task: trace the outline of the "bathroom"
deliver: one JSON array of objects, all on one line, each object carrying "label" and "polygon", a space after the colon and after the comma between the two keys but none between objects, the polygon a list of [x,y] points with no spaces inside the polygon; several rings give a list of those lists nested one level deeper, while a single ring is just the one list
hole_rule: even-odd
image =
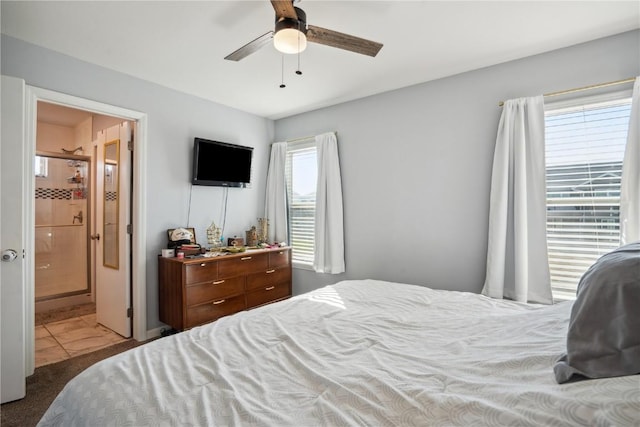
[{"label": "bathroom", "polygon": [[[52,363],[107,346],[126,339],[96,321],[96,271],[104,267],[100,259],[96,262],[96,252],[103,249],[102,244],[113,241],[112,237],[103,233],[106,229],[96,225],[106,221],[102,216],[118,210],[117,191],[107,191],[105,177],[111,178],[118,161],[109,161],[107,165],[102,155],[107,153],[105,142],[108,132],[117,132],[124,125],[133,130],[133,125],[121,119],[43,102],[38,102],[35,167],[35,224],[34,237],[35,259],[34,278],[35,284],[36,366]],[[101,192],[110,196],[97,197]],[[104,175],[96,175],[104,168]],[[100,243],[101,231],[104,239]]]}]

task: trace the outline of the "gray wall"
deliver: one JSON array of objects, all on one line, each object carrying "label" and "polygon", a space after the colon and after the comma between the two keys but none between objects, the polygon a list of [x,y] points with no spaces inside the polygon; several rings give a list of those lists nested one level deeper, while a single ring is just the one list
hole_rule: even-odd
[{"label": "gray wall", "polygon": [[[187,225],[188,219],[193,138],[197,136],[255,147],[251,189],[229,189],[225,236],[244,235],[244,230],[248,229],[264,212],[264,195],[269,143],[273,138],[273,121],[265,119],[100,67],[9,37],[2,35],[1,54],[1,74],[22,78],[30,85],[147,113],[148,119],[147,210],[146,226],[147,240],[147,329],[161,326],[158,315],[157,255],[167,242],[166,229]],[[193,187],[189,225],[195,227],[198,241],[206,243],[206,228],[214,219],[218,224],[222,214],[223,189],[216,187]]]},{"label": "gray wall", "polygon": [[[298,294],[344,278],[373,278],[418,284],[436,288],[479,292],[484,281],[488,215],[489,186],[496,130],[500,114],[499,101],[640,75],[640,31],[636,31],[419,85],[276,121],[267,120],[68,57],[3,35],[1,48],[2,74],[24,78],[28,84],[147,113],[149,117],[147,252],[147,318],[149,330],[159,325],[157,299],[157,253],[165,244],[165,229],[187,224],[192,141],[196,135],[255,147],[252,189],[230,189],[226,235],[241,234],[262,215],[269,142],[336,130],[338,134],[344,192],[347,273],[340,275],[327,275],[294,269],[294,293]],[[205,227],[221,216],[223,191],[217,187],[193,187],[190,224],[195,227],[199,241],[206,241]]]},{"label": "gray wall", "polygon": [[480,292],[484,281],[487,241],[490,183],[496,132],[501,110],[497,105],[501,100],[552,92],[598,83],[618,80],[640,75],[640,30],[615,36],[406,88],[279,120],[275,122],[276,141],[337,130],[342,172],[345,216],[346,273],[337,276],[316,274],[305,270],[294,270],[294,293],[301,293],[341,279],[372,278],[423,285],[441,289]]}]

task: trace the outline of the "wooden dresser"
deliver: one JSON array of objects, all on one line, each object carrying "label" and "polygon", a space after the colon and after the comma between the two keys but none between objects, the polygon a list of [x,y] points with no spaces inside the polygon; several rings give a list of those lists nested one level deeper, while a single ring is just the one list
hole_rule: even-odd
[{"label": "wooden dresser", "polygon": [[292,292],[291,277],[291,248],[276,248],[275,249],[251,250],[242,253],[206,258],[202,257],[189,259],[167,258],[159,257],[159,315],[162,322],[178,330],[182,330],[213,321],[224,316],[290,297]]}]

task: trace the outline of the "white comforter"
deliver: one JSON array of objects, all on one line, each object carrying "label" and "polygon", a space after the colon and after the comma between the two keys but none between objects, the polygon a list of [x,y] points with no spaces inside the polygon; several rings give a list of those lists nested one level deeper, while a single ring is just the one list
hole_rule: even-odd
[{"label": "white comforter", "polygon": [[343,282],[279,303],[227,317],[211,324],[152,342],[96,364],[73,379],[56,398],[39,425],[89,426],[108,425],[177,425],[181,426],[250,425],[278,426],[353,425],[384,426],[467,425],[638,425],[640,421],[640,376],[583,381],[560,385],[555,382],[552,367],[563,351],[571,303],[537,306],[491,299],[477,294],[433,290],[423,287],[369,280]]}]

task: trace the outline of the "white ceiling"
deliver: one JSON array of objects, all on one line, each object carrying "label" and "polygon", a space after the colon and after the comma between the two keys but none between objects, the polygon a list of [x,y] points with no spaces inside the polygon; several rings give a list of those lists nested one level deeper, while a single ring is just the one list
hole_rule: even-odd
[{"label": "white ceiling", "polygon": [[264,117],[276,119],[327,106],[619,33],[640,27],[640,1],[342,1],[304,0],[295,5],[307,12],[307,23],[384,43],[384,47],[375,58],[312,43],[300,57],[303,76],[295,75],[297,56],[286,56],[284,74],[285,89],[280,89],[282,56],[270,45],[238,62],[223,60],[226,55],[273,28],[274,12],[269,1],[78,1],[8,1],[2,0],[2,33],[96,64]]}]

